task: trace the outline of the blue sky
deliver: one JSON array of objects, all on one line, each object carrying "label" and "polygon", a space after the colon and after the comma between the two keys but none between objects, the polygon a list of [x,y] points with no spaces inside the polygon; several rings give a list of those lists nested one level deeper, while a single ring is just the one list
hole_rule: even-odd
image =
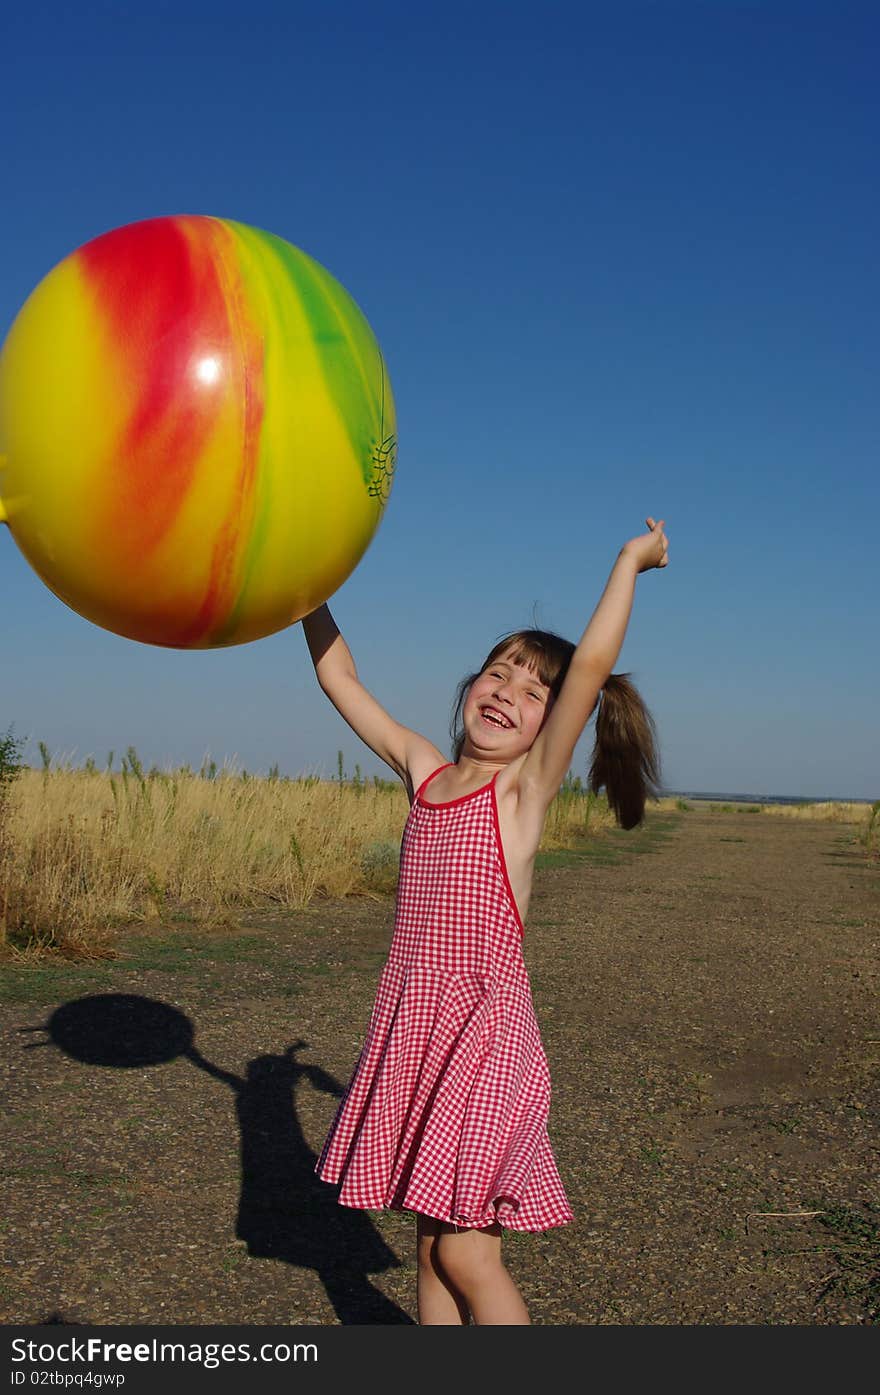
[{"label": "blue sky", "polygon": [[[617,671],[632,673],[657,721],[666,788],[796,795],[880,797],[878,593],[878,222],[876,57],[880,19],[873,3],[511,3],[155,3],[30,6],[7,20],[0,80],[4,217],[0,226],[0,336],[36,284],[59,259],[96,234],[139,218],[185,211],[229,216],[276,232],[323,262],[363,307],[384,349],[398,404],[400,451],[392,499],[368,553],[329,603],[368,687],[393,715],[446,749],[453,691],[503,632],[535,622],[579,640],[622,543],[643,529],[646,514],[666,519],[671,565],[642,575]],[[7,529],[0,529],[0,594],[5,597],[0,726],[28,739],[26,758],[38,765],[37,742],[75,763],[134,745],[146,765],[231,759],[252,771],[335,773],[340,748],[348,771],[389,774],[318,690],[300,626],[243,648],[189,654],[142,646],[102,631],[70,612],[30,571]],[[577,747],[573,769],[583,775],[592,747],[592,723]]]}]

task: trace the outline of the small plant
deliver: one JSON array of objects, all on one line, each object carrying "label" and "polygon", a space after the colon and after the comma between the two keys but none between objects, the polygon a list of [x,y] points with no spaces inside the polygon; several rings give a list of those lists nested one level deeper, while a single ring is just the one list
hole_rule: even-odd
[{"label": "small plant", "polygon": [[142,785],[144,777],[142,764],[134,746],[130,746],[127,750],[127,758],[129,769]]},{"label": "small plant", "polygon": [[641,1160],[652,1164],[659,1167],[662,1164],[664,1151],[661,1145],[655,1140],[651,1139],[648,1144],[642,1147],[639,1155]]},{"label": "small plant", "polygon": [[47,780],[51,770],[51,755],[44,741],[39,741],[38,746],[42,762],[44,781]]},{"label": "small plant", "polygon": [[152,869],[148,869],[146,876],[146,883],[148,894],[153,904],[154,912],[160,919],[164,918],[166,890],[158,876]]},{"label": "small plant", "polygon": [[794,1133],[799,1126],[801,1121],[796,1117],[791,1119],[785,1119],[774,1121],[770,1121],[770,1126],[779,1133],[788,1135]]},{"label": "small plant", "polygon": [[296,860],[301,875],[304,881],[306,876],[305,867],[303,858],[299,843],[294,833],[290,833],[290,848]]}]

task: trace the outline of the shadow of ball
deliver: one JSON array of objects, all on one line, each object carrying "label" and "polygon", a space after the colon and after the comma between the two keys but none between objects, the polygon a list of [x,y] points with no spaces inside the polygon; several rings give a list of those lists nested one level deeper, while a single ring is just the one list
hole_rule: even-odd
[{"label": "shadow of ball", "polygon": [[165,1063],[190,1050],[193,1042],[193,1026],[186,1015],[168,1004],[136,995],[107,994],[85,997],[63,1005],[52,1014],[45,1028],[51,1039],[65,1054],[87,1064],[124,1068],[135,1068]]}]

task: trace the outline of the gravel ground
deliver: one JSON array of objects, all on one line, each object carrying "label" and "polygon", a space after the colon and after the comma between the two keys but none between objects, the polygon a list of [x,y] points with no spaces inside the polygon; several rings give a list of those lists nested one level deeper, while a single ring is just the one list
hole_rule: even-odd
[{"label": "gravel ground", "polygon": [[[507,1234],[504,1256],[539,1324],[869,1324],[880,1320],[880,1018],[877,1001],[880,868],[856,842],[854,827],[695,807],[689,812],[650,812],[643,830],[605,835],[584,854],[544,859],[535,876],[525,952],[553,1078],[550,1136],[577,1220],[543,1235]],[[3,1127],[0,1318],[4,1323],[379,1324],[415,1322],[414,1221],[408,1214],[349,1211],[313,1173],[314,1161],[361,1044],[394,915],[390,899],[321,901],[304,913],[243,915],[223,930],[153,924],[123,932],[112,963],[0,967],[0,1081]]]}]

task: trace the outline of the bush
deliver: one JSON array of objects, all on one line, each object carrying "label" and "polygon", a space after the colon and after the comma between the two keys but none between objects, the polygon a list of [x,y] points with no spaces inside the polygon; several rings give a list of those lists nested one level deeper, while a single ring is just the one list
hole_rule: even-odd
[{"label": "bush", "polygon": [[12,734],[12,726],[0,740],[0,800],[6,792],[10,784],[24,767],[19,758],[21,754],[23,743],[20,738],[15,738]]},{"label": "bush", "polygon": [[370,887],[377,890],[389,891],[394,889],[397,885],[400,850],[399,845],[389,840],[370,843],[362,855],[361,866],[364,877]]},{"label": "bush", "polygon": [[20,759],[22,744],[21,740],[13,737],[11,726],[0,740],[0,944],[6,944],[8,937],[9,881],[9,853],[6,826],[6,805],[11,785],[24,767]]}]

